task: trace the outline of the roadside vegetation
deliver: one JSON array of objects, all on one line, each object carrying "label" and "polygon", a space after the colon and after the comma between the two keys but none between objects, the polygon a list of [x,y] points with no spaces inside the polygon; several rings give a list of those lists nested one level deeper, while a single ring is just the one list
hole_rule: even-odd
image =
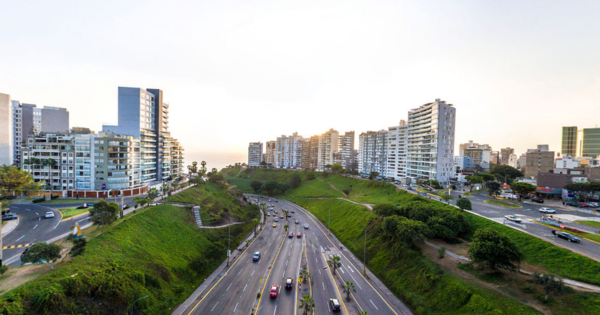
[{"label": "roadside vegetation", "polygon": [[522,206],[508,202],[506,202],[498,200],[486,200],[483,202],[490,204],[506,207],[513,208],[522,208]]},{"label": "roadside vegetation", "polygon": [[63,220],[74,216],[89,212],[90,208],[76,207],[71,207],[73,208],[69,208],[55,209],[61,212]]}]

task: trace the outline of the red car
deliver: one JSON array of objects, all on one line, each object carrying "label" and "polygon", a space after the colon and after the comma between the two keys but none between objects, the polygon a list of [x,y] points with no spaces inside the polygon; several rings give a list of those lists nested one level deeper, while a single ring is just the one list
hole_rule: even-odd
[{"label": "red car", "polygon": [[273,285],[270,292],[270,297],[272,298],[276,298],[278,294],[279,288],[279,286],[275,285]]},{"label": "red car", "polygon": [[298,238],[301,238],[302,236],[301,232],[300,234],[299,232],[297,235]]},{"label": "red car", "polygon": [[295,213],[294,210],[291,210],[291,213]]}]

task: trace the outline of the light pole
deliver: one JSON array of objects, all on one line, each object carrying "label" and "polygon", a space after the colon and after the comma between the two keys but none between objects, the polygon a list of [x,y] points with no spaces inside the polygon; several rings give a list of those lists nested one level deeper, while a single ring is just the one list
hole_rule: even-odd
[{"label": "light pole", "polygon": [[227,265],[229,268],[230,264],[230,227],[231,227],[229,224],[228,229],[228,242],[227,259]]},{"label": "light pole", "polygon": [[363,229],[365,236],[364,241],[365,239],[364,246],[364,255],[363,266],[363,270],[362,274],[365,275],[366,275],[366,234],[367,230],[365,229]]},{"label": "light pole", "polygon": [[328,226],[329,224],[328,231],[328,235],[331,235],[330,226],[330,207],[328,210],[329,215]]},{"label": "light pole", "polygon": [[145,296],[138,299],[133,302],[132,307],[131,314],[133,315],[134,313],[134,311],[135,303],[143,299],[147,299],[148,297],[148,295]]}]

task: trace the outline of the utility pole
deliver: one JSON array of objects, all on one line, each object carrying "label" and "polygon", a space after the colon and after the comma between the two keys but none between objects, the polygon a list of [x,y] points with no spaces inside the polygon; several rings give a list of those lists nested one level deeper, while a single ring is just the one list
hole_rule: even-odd
[{"label": "utility pole", "polygon": [[363,229],[363,230],[365,234],[364,251],[364,255],[363,266],[363,270],[362,274],[365,275],[366,275],[366,229]]},{"label": "utility pole", "polygon": [[230,264],[230,227],[231,227],[229,224],[228,229],[228,242],[227,259],[227,265],[229,268]]},{"label": "utility pole", "polygon": [[329,214],[329,218],[328,223],[329,226],[328,230],[328,234],[331,235],[330,226],[330,207],[328,210]]}]

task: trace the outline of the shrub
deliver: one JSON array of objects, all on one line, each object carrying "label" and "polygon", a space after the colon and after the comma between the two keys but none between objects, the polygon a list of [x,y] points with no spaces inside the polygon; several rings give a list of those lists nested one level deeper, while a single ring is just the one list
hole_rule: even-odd
[{"label": "shrub", "polygon": [[446,249],[445,247],[438,247],[437,252],[438,252],[438,256],[441,260],[442,259],[445,257]]},{"label": "shrub", "polygon": [[518,269],[516,265],[522,261],[523,256],[516,244],[506,236],[499,233],[495,230],[489,229],[479,229],[476,232],[473,240],[468,249],[468,253],[473,262],[495,269],[500,268],[516,271]]}]

